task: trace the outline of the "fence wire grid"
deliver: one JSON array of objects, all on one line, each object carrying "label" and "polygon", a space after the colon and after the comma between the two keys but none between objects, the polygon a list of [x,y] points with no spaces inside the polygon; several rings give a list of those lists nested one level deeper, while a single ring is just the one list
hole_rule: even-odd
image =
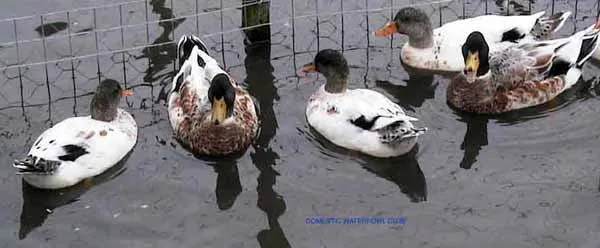
[{"label": "fence wire grid", "polygon": [[[124,2],[25,16],[0,20],[0,30],[4,34],[0,42],[0,112],[7,109],[47,105],[51,116],[53,102],[72,98],[76,105],[78,96],[90,94],[101,80],[108,78],[120,81],[127,87],[145,86],[150,88],[146,97],[148,101],[156,102],[165,97],[164,88],[171,81],[176,65],[176,43],[181,35],[190,33],[198,35],[210,46],[211,54],[228,70],[243,69],[245,31],[270,26],[271,60],[286,59],[292,61],[293,67],[282,76],[292,77],[298,66],[297,56],[313,54],[322,48],[333,48],[345,51],[361,51],[363,57],[357,66],[367,67],[374,66],[389,67],[397,54],[393,53],[388,59],[378,64],[377,59],[369,58],[369,51],[398,48],[402,43],[396,40],[373,37],[370,33],[393,17],[396,11],[402,7],[412,5],[424,9],[437,27],[448,21],[485,14],[499,14],[503,15],[526,14],[544,10],[551,13],[568,9],[573,12],[572,21],[562,29],[560,33],[568,34],[592,23],[599,12],[599,1],[561,1],[497,0],[493,1],[461,0],[438,0],[426,1],[404,0],[336,0],[332,1],[302,0],[261,1],[253,0],[236,1],[232,0],[136,0]],[[261,7],[266,16],[258,24],[248,20],[251,8]],[[163,87],[160,93],[156,94],[154,87]]]}]

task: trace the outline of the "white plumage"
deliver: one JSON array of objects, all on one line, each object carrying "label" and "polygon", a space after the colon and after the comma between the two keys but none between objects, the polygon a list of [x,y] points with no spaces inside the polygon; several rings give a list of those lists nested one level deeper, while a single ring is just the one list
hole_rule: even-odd
[{"label": "white plumage", "polygon": [[[64,120],[42,133],[35,142],[28,155],[35,156],[37,160],[42,159],[61,162],[52,174],[24,174],[25,181],[39,188],[60,188],[73,185],[86,178],[98,175],[119,162],[133,147],[137,140],[137,126],[133,116],[119,108],[117,118],[111,122],[107,122],[95,120],[89,116],[81,117],[72,117]],[[69,154],[86,152],[70,161]],[[84,150],[75,151],[80,148]]]}]

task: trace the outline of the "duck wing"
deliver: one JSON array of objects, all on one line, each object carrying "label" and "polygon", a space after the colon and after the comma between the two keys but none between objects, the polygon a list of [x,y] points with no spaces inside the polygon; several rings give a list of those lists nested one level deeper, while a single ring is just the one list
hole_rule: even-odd
[{"label": "duck wing", "polygon": [[377,130],[399,121],[417,121],[418,119],[413,117],[407,116],[401,107],[390,100],[380,93],[372,90],[364,89],[356,89],[354,90],[348,90],[347,95],[341,105],[345,106],[343,113],[350,123],[365,130]]}]

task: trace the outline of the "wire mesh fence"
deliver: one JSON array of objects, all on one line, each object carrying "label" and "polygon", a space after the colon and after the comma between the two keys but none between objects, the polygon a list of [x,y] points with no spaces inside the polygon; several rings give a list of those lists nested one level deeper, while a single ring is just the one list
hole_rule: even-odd
[{"label": "wire mesh fence", "polygon": [[[149,88],[147,100],[154,102],[165,94],[154,89],[169,83],[176,69],[175,58],[176,42],[181,35],[191,33],[198,35],[209,44],[212,55],[228,70],[244,70],[244,47],[248,37],[244,31],[266,26],[270,26],[271,60],[288,60],[291,66],[282,76],[294,76],[299,57],[306,62],[317,51],[324,48],[340,49],[360,57],[354,66],[369,67],[390,67],[397,57],[398,38],[384,39],[373,37],[370,33],[391,18],[401,6],[417,5],[428,13],[436,26],[452,20],[491,13],[504,15],[523,14],[544,10],[551,13],[569,9],[574,12],[572,24],[562,29],[561,33],[567,34],[592,23],[599,10],[598,1],[560,1],[498,0],[494,1],[464,0],[451,1],[447,0],[418,1],[414,0],[338,0],[334,1],[298,0],[265,1],[253,0],[236,1],[232,0],[187,0],[183,1],[167,0],[135,0],[124,2],[0,20],[0,30],[4,34],[0,40],[0,110],[47,105],[51,116],[53,102],[68,99],[76,103],[78,96],[89,94],[103,78],[119,79],[126,86],[145,86]],[[390,49],[383,60],[371,54],[382,49]],[[251,12],[259,6],[263,9],[263,13]],[[267,15],[258,21],[251,21],[258,15]],[[75,114],[78,107],[73,107]]]}]

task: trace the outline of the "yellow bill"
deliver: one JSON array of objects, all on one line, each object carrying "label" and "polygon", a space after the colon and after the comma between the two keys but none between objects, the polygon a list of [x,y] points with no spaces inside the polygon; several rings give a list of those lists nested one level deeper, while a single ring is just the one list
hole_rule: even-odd
[{"label": "yellow bill", "polygon": [[480,63],[479,58],[479,53],[477,52],[473,52],[469,51],[465,63],[465,75],[468,83],[473,83],[476,79],[476,74],[479,68]]},{"label": "yellow bill", "polygon": [[227,107],[225,101],[223,97],[222,97],[218,99],[214,99],[213,104],[212,102],[211,117],[211,121],[218,125],[221,123],[223,123],[226,118],[227,111]]}]

